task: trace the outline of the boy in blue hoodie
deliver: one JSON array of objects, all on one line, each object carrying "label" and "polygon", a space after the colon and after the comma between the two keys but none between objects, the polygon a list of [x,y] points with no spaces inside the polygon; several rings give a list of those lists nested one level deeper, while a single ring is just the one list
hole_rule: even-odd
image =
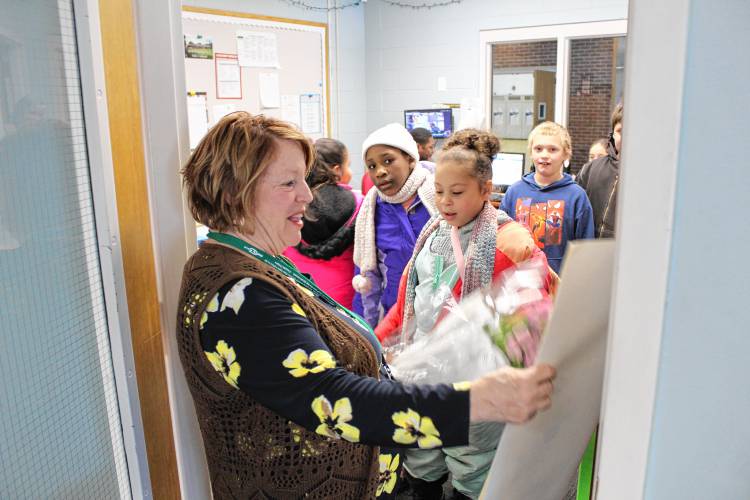
[{"label": "boy in blue hoodie", "polygon": [[589,239],[594,237],[594,228],[592,207],[585,191],[577,184],[569,174],[563,173],[563,163],[570,158],[572,149],[570,136],[565,127],[553,122],[543,122],[533,129],[528,138],[529,152],[535,167],[535,172],[530,173],[508,188],[502,202],[501,209],[518,222],[527,226],[531,232],[538,247],[543,250],[552,269],[558,274],[568,241],[578,239]]}]

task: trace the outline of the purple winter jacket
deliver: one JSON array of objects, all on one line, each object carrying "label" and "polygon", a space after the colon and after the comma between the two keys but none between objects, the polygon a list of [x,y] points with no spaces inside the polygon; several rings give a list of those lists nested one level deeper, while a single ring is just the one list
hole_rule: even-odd
[{"label": "purple winter jacket", "polygon": [[[430,218],[430,213],[417,195],[414,201],[407,212],[400,204],[391,204],[377,197],[375,212],[375,241],[377,249],[377,269],[366,273],[372,284],[370,291],[362,295],[356,292],[353,304],[354,312],[360,315],[374,328],[391,307],[396,303],[400,279],[404,269],[412,255],[417,238],[423,227]],[[355,266],[355,276],[360,273],[359,268]]]}]

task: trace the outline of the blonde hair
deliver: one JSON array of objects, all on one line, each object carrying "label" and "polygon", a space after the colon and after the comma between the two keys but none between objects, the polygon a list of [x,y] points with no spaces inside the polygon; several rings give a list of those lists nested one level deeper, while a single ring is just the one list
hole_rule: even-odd
[{"label": "blonde hair", "polygon": [[277,119],[259,115],[254,116],[246,112],[235,112],[222,118],[202,139],[181,172],[189,208],[195,220],[217,231],[242,228],[252,234],[255,229],[255,219],[253,213],[253,199],[260,178],[275,156],[280,140],[291,140],[300,145],[305,158],[307,172],[316,158],[312,145],[308,138],[292,125]]},{"label": "blonde hair", "polygon": [[531,155],[534,139],[539,136],[551,136],[559,138],[562,148],[568,157],[570,157],[572,153],[572,141],[569,133],[565,127],[555,122],[546,121],[537,125],[530,133],[528,137],[528,142],[527,146],[529,155]]},{"label": "blonde hair", "polygon": [[453,161],[457,163],[470,165],[470,172],[481,184],[492,178],[492,157],[501,150],[501,144],[499,138],[493,134],[482,130],[469,128],[458,131],[447,139],[438,157],[437,162]]}]

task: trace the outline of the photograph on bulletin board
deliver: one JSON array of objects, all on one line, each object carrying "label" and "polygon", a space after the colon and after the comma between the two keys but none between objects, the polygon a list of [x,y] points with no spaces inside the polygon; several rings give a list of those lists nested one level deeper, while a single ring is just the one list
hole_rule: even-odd
[{"label": "photograph on bulletin board", "polygon": [[195,35],[185,34],[184,37],[185,58],[209,59],[213,59],[213,43],[212,38],[201,35]]}]

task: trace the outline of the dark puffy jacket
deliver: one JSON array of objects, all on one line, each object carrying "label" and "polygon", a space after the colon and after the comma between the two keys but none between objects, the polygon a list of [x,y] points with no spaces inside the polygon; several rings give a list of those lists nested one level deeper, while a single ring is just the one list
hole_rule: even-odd
[{"label": "dark puffy jacket", "polygon": [[351,282],[354,273],[353,252],[354,222],[362,197],[348,186],[343,185],[324,185],[318,189],[314,200],[309,206],[301,232],[302,240],[298,245],[286,249],[283,254],[290,259],[301,272],[310,274],[317,285],[335,300],[346,308],[351,308],[354,292]]},{"label": "dark puffy jacket", "polygon": [[591,203],[594,218],[595,234],[596,238],[613,238],[615,234],[615,228],[617,197],[617,189],[619,181],[619,160],[614,146],[610,143],[608,147],[608,156],[596,159],[584,165],[576,180],[584,189]]}]

